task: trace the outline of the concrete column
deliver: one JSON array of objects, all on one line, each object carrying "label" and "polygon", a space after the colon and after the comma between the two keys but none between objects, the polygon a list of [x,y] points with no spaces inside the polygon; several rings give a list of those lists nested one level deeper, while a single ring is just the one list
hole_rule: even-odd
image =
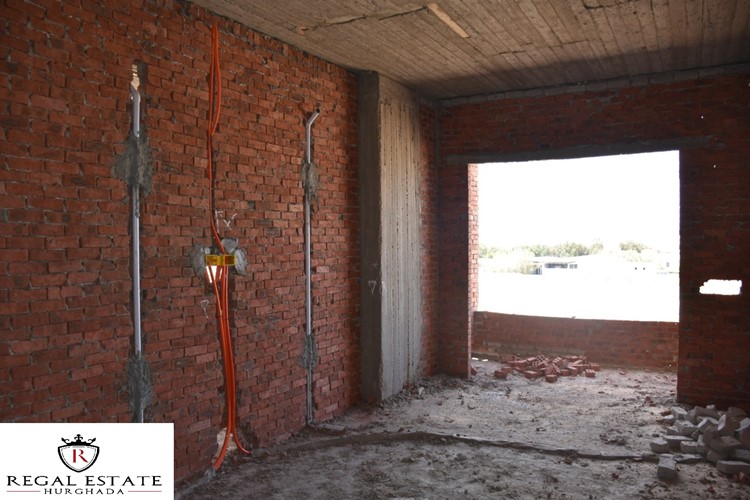
[{"label": "concrete column", "polygon": [[418,101],[413,92],[375,73],[366,73],[360,76],[359,133],[360,153],[361,273],[361,357],[362,395],[365,400],[377,401],[398,393],[407,384],[419,376],[422,331],[420,178],[419,174],[420,144]]}]

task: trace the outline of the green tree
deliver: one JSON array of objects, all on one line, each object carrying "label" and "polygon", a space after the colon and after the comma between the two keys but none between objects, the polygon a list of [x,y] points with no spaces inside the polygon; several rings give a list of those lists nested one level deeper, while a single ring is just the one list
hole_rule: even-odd
[{"label": "green tree", "polygon": [[559,257],[574,257],[598,253],[603,250],[603,246],[601,242],[597,242],[590,246],[575,242],[565,242],[552,246],[540,244],[530,246],[525,248],[533,253],[534,257],[544,257],[548,256]]},{"label": "green tree", "polygon": [[648,246],[642,243],[631,240],[627,241],[621,242],[619,246],[622,251],[634,251],[638,253],[642,253],[644,251],[648,249]]},{"label": "green tree", "polygon": [[485,245],[480,243],[479,248],[479,258],[491,258],[495,257],[498,253],[500,249],[498,247]]}]

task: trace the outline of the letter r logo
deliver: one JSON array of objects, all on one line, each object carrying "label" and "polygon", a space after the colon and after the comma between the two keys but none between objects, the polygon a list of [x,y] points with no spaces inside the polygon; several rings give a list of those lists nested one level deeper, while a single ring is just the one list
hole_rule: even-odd
[{"label": "letter r logo", "polygon": [[88,463],[88,461],[83,455],[84,450],[82,449],[73,449],[73,455],[72,462],[75,463],[77,462],[77,458],[80,458],[83,462]]}]

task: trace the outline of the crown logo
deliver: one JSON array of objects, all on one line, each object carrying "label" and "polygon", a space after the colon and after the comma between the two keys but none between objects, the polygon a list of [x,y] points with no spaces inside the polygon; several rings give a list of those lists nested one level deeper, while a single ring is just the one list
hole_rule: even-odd
[{"label": "crown logo", "polygon": [[60,439],[67,445],[89,445],[97,440],[95,438],[85,441],[84,441],[81,435],[77,434],[74,439],[75,439],[74,443],[67,439],[63,438]]},{"label": "crown logo", "polygon": [[79,433],[71,440],[64,438],[60,439],[66,444],[58,447],[58,454],[61,460],[66,467],[75,472],[83,472],[92,466],[98,457],[99,453],[99,447],[92,444],[97,440],[94,438],[85,440]]}]

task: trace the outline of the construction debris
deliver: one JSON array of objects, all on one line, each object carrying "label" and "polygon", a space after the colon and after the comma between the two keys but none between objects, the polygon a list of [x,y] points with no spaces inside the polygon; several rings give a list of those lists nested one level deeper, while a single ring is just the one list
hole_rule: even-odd
[{"label": "construction debris", "polygon": [[594,378],[600,369],[600,364],[588,362],[585,356],[579,356],[551,357],[543,355],[539,355],[534,357],[522,358],[515,356],[510,360],[506,361],[500,370],[495,371],[495,378],[506,379],[508,374],[515,372],[521,374],[528,379],[544,378],[548,383],[556,383],[559,377],[569,377],[583,374],[587,377]]},{"label": "construction debris", "polygon": [[677,466],[676,462],[672,456],[667,454],[662,454],[664,455],[660,455],[658,464],[657,473],[657,477],[664,480],[671,480],[677,478]]},{"label": "construction debris", "polygon": [[744,410],[733,406],[725,412],[718,411],[714,405],[705,407],[694,407],[688,411],[681,407],[676,406],[662,413],[665,418],[661,419],[662,424],[668,425],[664,435],[651,441],[650,447],[653,452],[660,454],[657,478],[669,480],[677,478],[676,464],[693,462],[703,460],[716,464],[717,471],[730,476],[741,482],[750,472],[750,419]]}]

